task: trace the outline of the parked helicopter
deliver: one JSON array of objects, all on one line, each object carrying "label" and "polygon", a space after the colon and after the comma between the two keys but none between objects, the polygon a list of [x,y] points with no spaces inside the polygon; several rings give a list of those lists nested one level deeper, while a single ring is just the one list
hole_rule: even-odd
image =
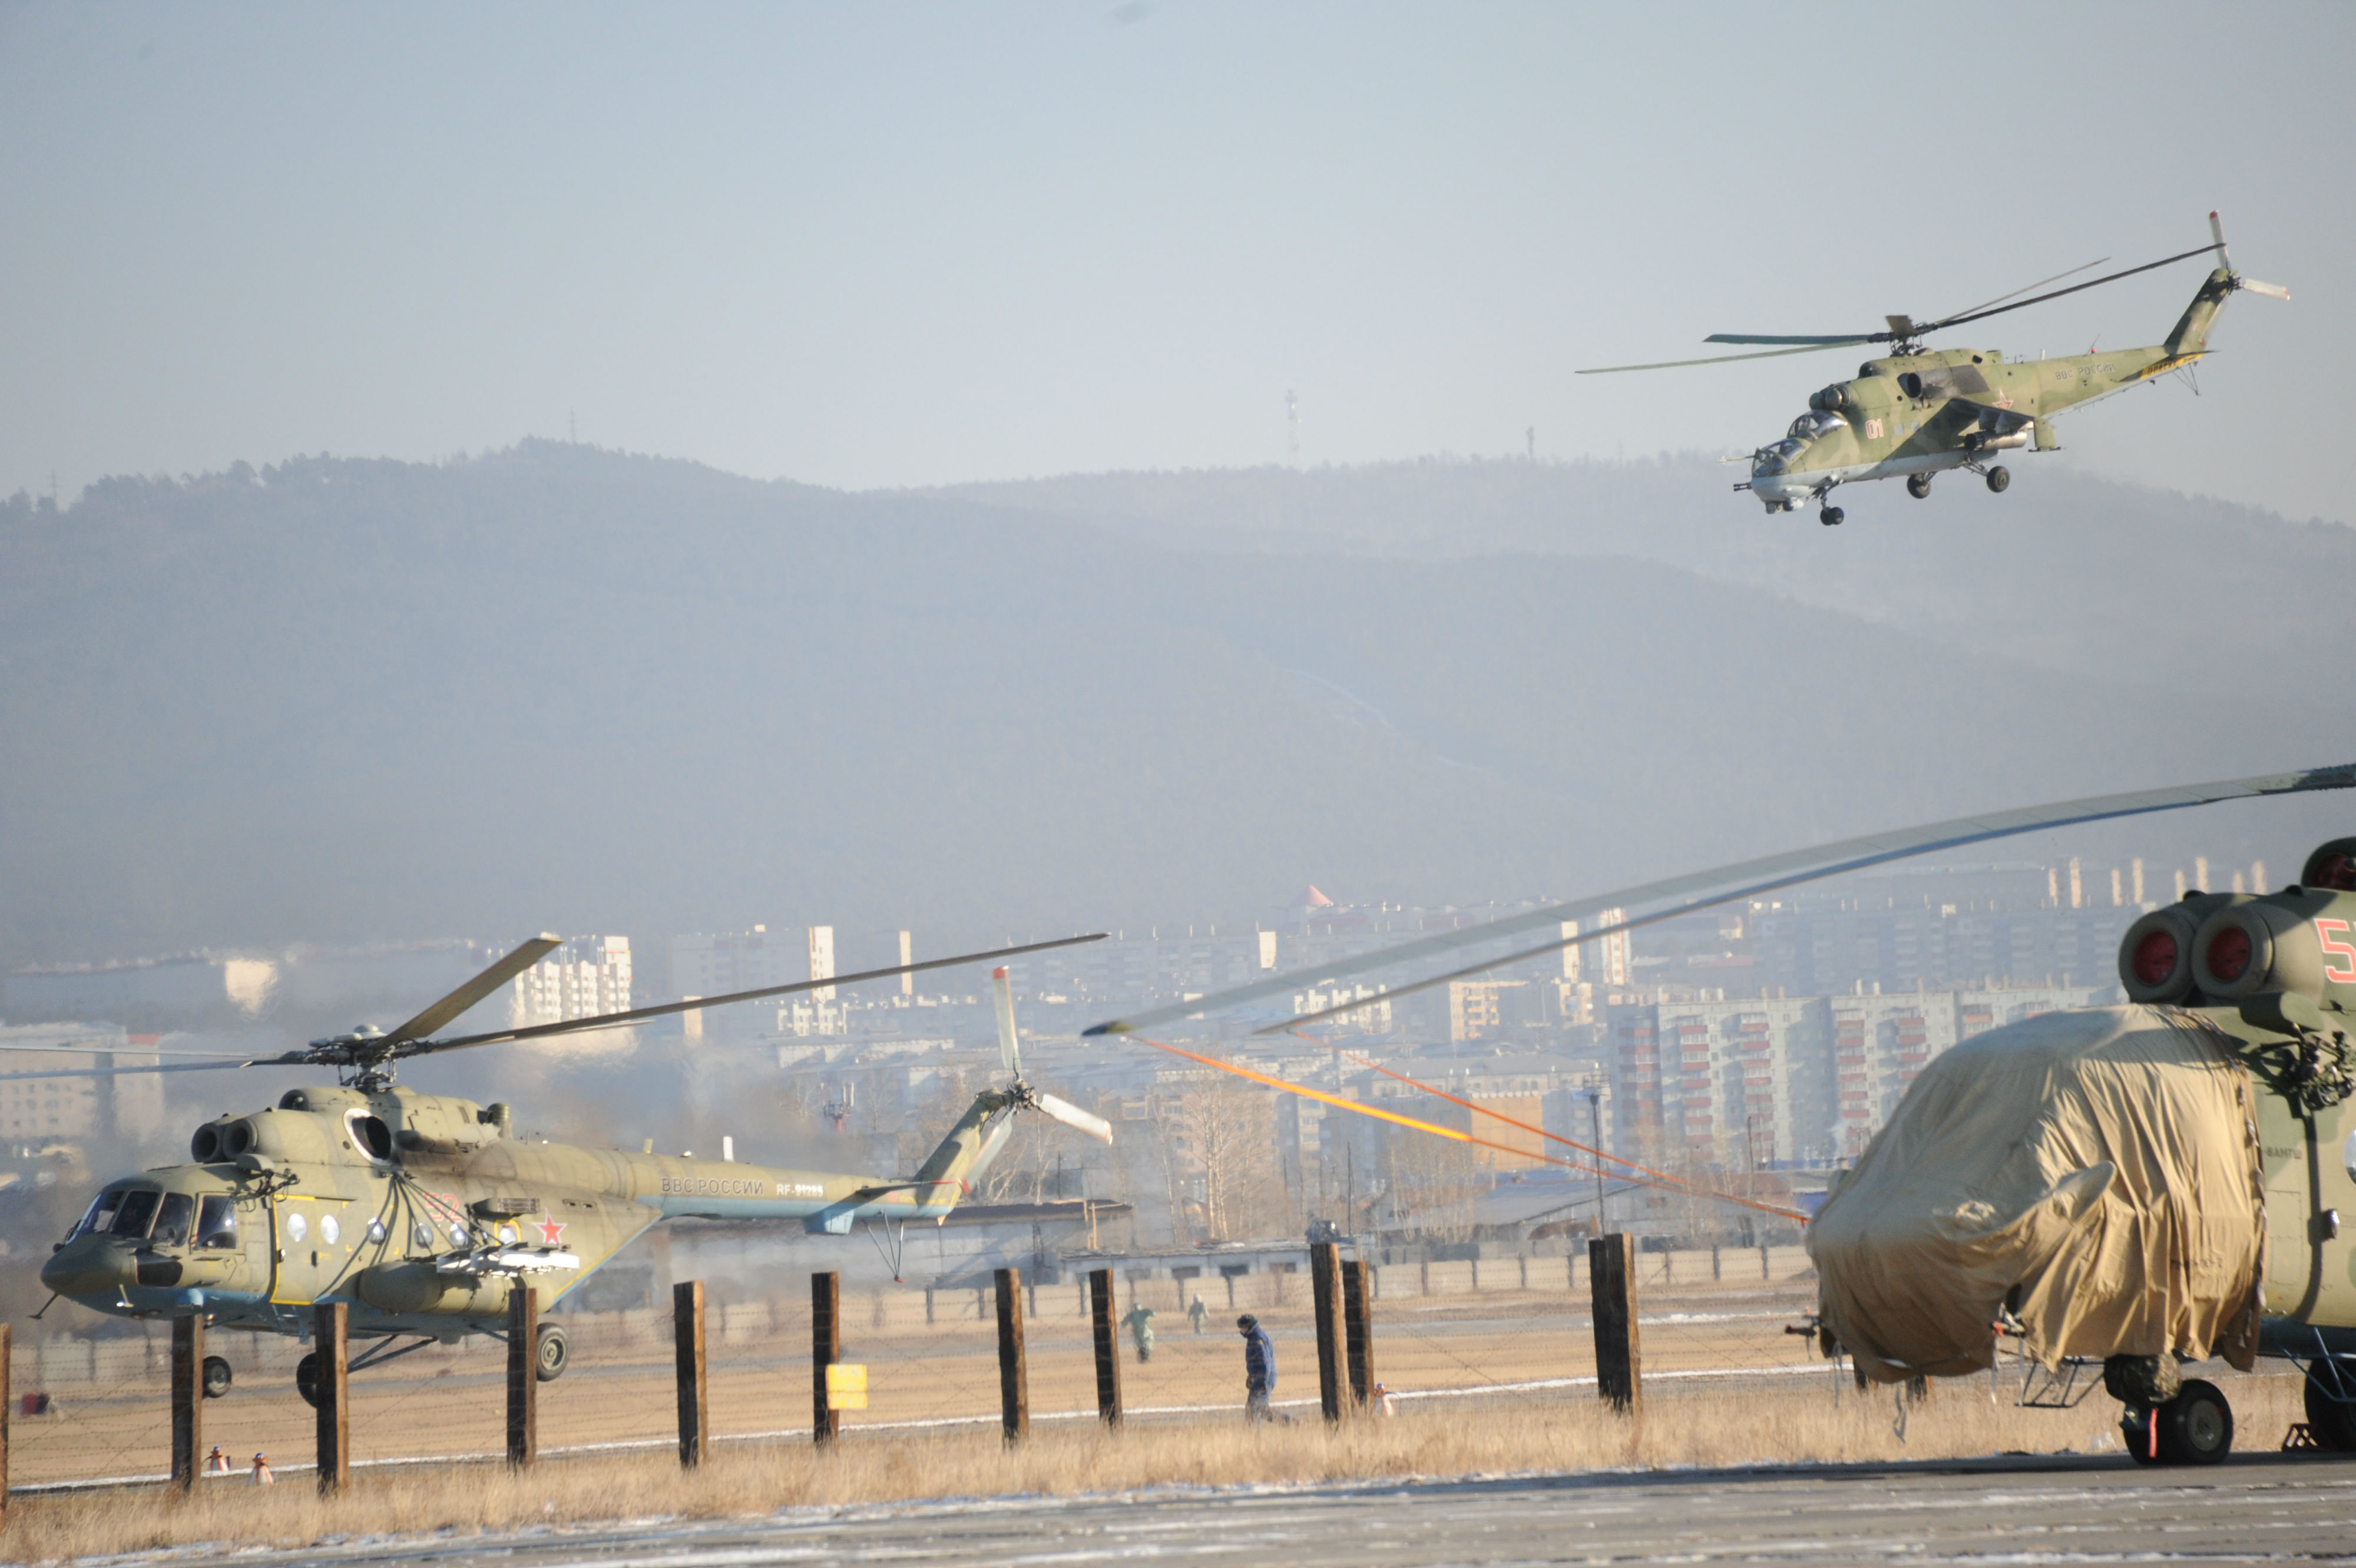
[{"label": "parked helicopter", "polygon": [[[1980,475],[1991,491],[2001,493],[2011,482],[2008,468],[1985,461],[1991,454],[2029,446],[2040,452],[2060,449],[2053,416],[2194,365],[2207,351],[2208,337],[2225,297],[2243,289],[2287,301],[2288,289],[2244,277],[2232,269],[2218,214],[2210,213],[2212,244],[2023,300],[2016,295],[2101,264],[2094,262],[1940,319],[1919,323],[1903,315],[1889,316],[1886,330],[1847,335],[1712,334],[1707,343],[1794,345],[1751,353],[1580,371],[1582,375],[1723,363],[1875,343],[1889,345],[1889,354],[1860,364],[1855,378],[1817,391],[1783,436],[1750,455],[1750,478],[1733,488],[1757,495],[1769,513],[1790,512],[1803,500],[1818,502],[1823,525],[1838,525],[1846,514],[1828,499],[1844,483],[1903,477],[1910,496],[1926,499],[1935,473],[1962,467]],[[2008,361],[1997,349],[1928,349],[1922,341],[1931,334],[2213,252],[2217,264],[2162,344],[2050,360]]]},{"label": "parked helicopter", "polygon": [[[566,1021],[446,1038],[431,1037],[562,943],[552,935],[528,941],[391,1031],[363,1028],[269,1058],[241,1058],[88,1071],[198,1070],[279,1065],[336,1068],[338,1086],[290,1089],[272,1108],[208,1121],[191,1137],[191,1163],[108,1181],[40,1271],[45,1287],[93,1311],[140,1318],[204,1313],[216,1326],[302,1336],[318,1302],[348,1302],[352,1336],[378,1342],[349,1363],[355,1370],[470,1332],[502,1337],[510,1293],[529,1287],[542,1312],[661,1219],[682,1216],[717,1219],[800,1219],[811,1233],[847,1234],[860,1221],[885,1229],[946,1218],[1007,1144],[1015,1114],[1033,1110],[1109,1144],[1105,1121],[1030,1084],[1022,1073],[1007,969],[992,975],[1005,1083],[983,1090],[913,1176],[878,1177],[585,1147],[518,1137],[510,1107],[419,1092],[395,1081],[398,1062],[447,1050],[617,1027],[669,1015],[1101,940],[1098,933]],[[565,1370],[569,1343],[561,1323],[538,1328],[536,1375],[550,1381]],[[230,1391],[230,1363],[211,1356],[203,1369],[207,1395]],[[296,1369],[297,1389],[316,1403],[316,1359],[306,1355]]]},{"label": "parked helicopter", "polygon": [[[2356,1004],[2356,837],[2319,846],[2295,884],[2264,896],[2201,892],[2140,916],[2124,933],[2118,964],[2128,1005],[2049,1015],[1984,1033],[1931,1062],[1808,1225],[1826,1348],[1850,1352],[1860,1377],[1892,1382],[1989,1368],[2000,1327],[2046,1375],[2030,1404],[2073,1405],[2098,1381],[2122,1400],[2125,1444],[2140,1463],[2215,1463],[2233,1444],[2231,1404],[2215,1384],[2179,1376],[2179,1363],[2216,1355],[2245,1371],[2257,1355],[2286,1359],[2301,1369],[2310,1435],[2322,1447],[2356,1452],[2356,1234],[2343,1235],[2341,1215],[2356,1213],[2356,1065],[2348,1014]],[[1680,876],[1422,939],[1098,1025],[1087,1033],[1109,1036],[1317,989],[1346,977],[1548,930],[1549,940],[1260,1027],[1273,1034],[1697,910],[1890,861],[2045,829],[2228,800],[2356,787],[2356,765],[2099,798],[1933,823]]]}]

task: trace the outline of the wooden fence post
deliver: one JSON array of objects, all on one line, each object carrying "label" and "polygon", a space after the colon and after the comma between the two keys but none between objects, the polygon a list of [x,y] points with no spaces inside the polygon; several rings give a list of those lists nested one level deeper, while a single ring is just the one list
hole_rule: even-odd
[{"label": "wooden fence post", "polygon": [[673,1288],[676,1391],[679,1427],[679,1455],[682,1468],[700,1466],[710,1439],[709,1398],[707,1376],[705,1295],[704,1283],[699,1280],[676,1283]]},{"label": "wooden fence post", "polygon": [[507,1438],[508,1459],[511,1467],[529,1467],[537,1463],[537,1316],[536,1294],[528,1280],[518,1277],[511,1285],[508,1311]]},{"label": "wooden fence post", "polygon": [[1374,1292],[1370,1264],[1362,1258],[1344,1262],[1341,1274],[1346,1352],[1351,1396],[1359,1409],[1365,1410],[1373,1397],[1372,1309]]},{"label": "wooden fence post", "polygon": [[1636,1311],[1636,1239],[1624,1233],[1611,1233],[1589,1242],[1593,1327],[1600,1395],[1620,1412],[1633,1413],[1641,1407],[1641,1359]]},{"label": "wooden fence post", "polygon": [[172,1464],[170,1487],[182,1495],[192,1494],[198,1482],[202,1463],[202,1379],[205,1340],[203,1314],[198,1310],[173,1319],[171,1406]]},{"label": "wooden fence post", "polygon": [[317,1375],[316,1418],[318,1490],[325,1497],[348,1489],[349,1483],[348,1305],[341,1301],[316,1305],[314,1323]]},{"label": "wooden fence post", "polygon": [[1027,1374],[1020,1269],[1011,1267],[997,1269],[994,1273],[1001,1392],[1001,1423],[1004,1440],[1011,1444],[1021,1441],[1028,1435]]},{"label": "wooden fence post", "polygon": [[6,1511],[11,1376],[11,1326],[0,1322],[0,1524],[5,1524]]},{"label": "wooden fence post", "polygon": [[1344,1321],[1344,1301],[1338,1244],[1320,1241],[1312,1245],[1312,1300],[1318,1362],[1321,1411],[1327,1423],[1339,1423],[1344,1414],[1348,1376],[1346,1365],[1347,1337]]},{"label": "wooden fence post", "polygon": [[1120,1376],[1117,1323],[1114,1316],[1115,1295],[1113,1271],[1108,1267],[1090,1271],[1086,1281],[1092,1319],[1098,1398],[1100,1419],[1108,1426],[1119,1426],[1122,1420]]},{"label": "wooden fence post", "polygon": [[827,1271],[811,1275],[814,1443],[820,1445],[830,1444],[840,1435],[841,1413],[832,1408],[828,1383],[828,1369],[841,1359],[840,1273]]}]

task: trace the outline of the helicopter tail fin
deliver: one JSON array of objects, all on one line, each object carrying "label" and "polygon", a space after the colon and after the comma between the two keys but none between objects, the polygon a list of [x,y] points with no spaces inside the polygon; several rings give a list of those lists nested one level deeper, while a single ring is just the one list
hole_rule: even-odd
[{"label": "helicopter tail fin", "polygon": [[920,1202],[925,1215],[933,1218],[944,1217],[970,1189],[972,1185],[1001,1152],[1012,1132],[1015,1104],[1011,1095],[993,1090],[981,1092],[919,1168],[912,1180],[929,1188]]},{"label": "helicopter tail fin", "polygon": [[2233,275],[2224,266],[2219,266],[2205,280],[2166,341],[2165,348],[2170,359],[2201,353],[2205,348],[2208,336],[2224,300],[2234,289]]}]

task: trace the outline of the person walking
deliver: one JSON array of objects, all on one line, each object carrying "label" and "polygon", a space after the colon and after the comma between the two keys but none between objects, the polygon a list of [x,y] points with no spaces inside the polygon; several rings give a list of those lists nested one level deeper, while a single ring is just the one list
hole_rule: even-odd
[{"label": "person walking", "polygon": [[274,1485],[274,1479],[264,1453],[257,1451],[252,1458],[252,1483],[257,1486],[266,1486]]},{"label": "person walking", "polygon": [[209,1475],[227,1475],[231,1473],[231,1465],[224,1451],[218,1444],[211,1447],[206,1462],[205,1472]]},{"label": "person walking", "polygon": [[1277,1381],[1272,1341],[1253,1315],[1245,1314],[1236,1321],[1245,1342],[1247,1385],[1246,1414],[1248,1421],[1260,1422],[1270,1419],[1269,1402]]},{"label": "person walking", "polygon": [[1150,1362],[1155,1339],[1152,1321],[1157,1313],[1133,1299],[1130,1311],[1119,1321],[1131,1331],[1140,1362]]},{"label": "person walking", "polygon": [[1203,1331],[1208,1312],[1198,1292],[1193,1298],[1187,1311],[1194,1333],[1199,1336]]}]

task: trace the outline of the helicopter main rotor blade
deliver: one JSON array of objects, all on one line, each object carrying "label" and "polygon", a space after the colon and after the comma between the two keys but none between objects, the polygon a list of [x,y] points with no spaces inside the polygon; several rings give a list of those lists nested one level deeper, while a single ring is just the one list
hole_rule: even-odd
[{"label": "helicopter main rotor blade", "polygon": [[97,1067],[0,1072],[0,1081],[70,1078],[95,1078],[152,1073],[244,1069],[258,1066],[303,1065],[280,1058],[242,1058],[123,1067]]},{"label": "helicopter main rotor blade", "polygon": [[1019,1041],[1015,1025],[1008,969],[1001,965],[993,971],[992,979],[996,1024],[1003,1069],[1011,1077],[1019,1081],[1021,1078]]},{"label": "helicopter main rotor blade", "polygon": [[452,1022],[562,944],[562,939],[545,933],[519,946],[471,979],[386,1034],[385,1040],[394,1043],[423,1039]]},{"label": "helicopter main rotor blade", "polygon": [[1113,1132],[1109,1123],[1103,1119],[1052,1094],[1033,1090],[1033,1101],[1036,1108],[1058,1122],[1108,1145],[1113,1143]]},{"label": "helicopter main rotor blade", "polygon": [[1580,375],[1611,373],[1712,364],[1815,352],[1833,348],[1871,342],[1873,338],[1867,337],[1852,337],[1841,338],[1810,339],[1806,347],[1782,349],[1760,352],[1651,363],[1581,369],[1573,372]]},{"label": "helicopter main rotor blade", "polygon": [[2112,258],[2104,257],[2019,288],[1992,299],[1952,314],[1957,317],[1990,308],[2028,292],[2104,263]]},{"label": "helicopter main rotor blade", "polygon": [[1100,932],[943,958],[725,994],[665,1004],[600,1015],[445,1039],[405,1042],[392,1054],[403,1058],[440,1051],[617,1027],[653,1018],[771,997],[1044,951],[1104,940],[1108,934]]},{"label": "helicopter main rotor blade", "polygon": [[[1895,860],[2035,831],[2240,799],[2356,788],[2356,762],[2296,772],[2102,796],[1973,816],[1873,834],[1691,873],[1381,949],[1193,1000],[1163,1005],[1092,1026],[1083,1036],[1128,1033],[1172,1020],[1224,1010],[1271,996],[1415,960],[1479,947],[1526,931],[1593,918],[1612,909],[1677,899],[1672,908],[1624,922],[1630,926]],[[1600,932],[1581,935],[1482,962],[1468,973],[1559,949]]]},{"label": "helicopter main rotor blade", "polygon": [[252,1053],[197,1050],[164,1047],[105,1046],[80,1044],[42,1045],[25,1043],[0,1043],[0,1051],[138,1056],[144,1057],[168,1056],[211,1058],[243,1063],[256,1059]]},{"label": "helicopter main rotor blade", "polygon": [[2022,300],[1988,308],[1978,308],[1931,322],[1915,324],[1916,334],[1923,334],[2026,307],[2196,257],[2212,253],[2216,246],[2206,245],[2172,256]]}]

